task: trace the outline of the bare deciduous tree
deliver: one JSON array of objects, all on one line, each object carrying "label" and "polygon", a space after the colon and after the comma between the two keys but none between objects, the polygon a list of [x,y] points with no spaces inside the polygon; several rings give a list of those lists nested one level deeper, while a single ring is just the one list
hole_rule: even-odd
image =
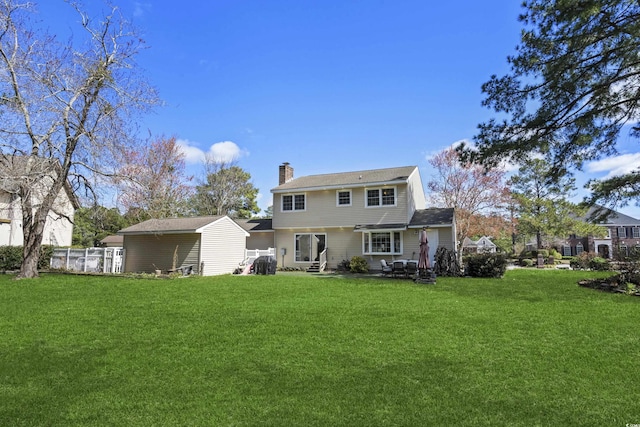
[{"label": "bare deciduous tree", "polygon": [[[66,2],[78,12],[79,32],[66,43],[33,26],[34,4],[12,0],[0,0],[0,152],[6,156],[27,156],[25,170],[2,189],[20,196],[22,207],[24,242],[24,257],[18,277],[35,277],[45,221],[63,187],[70,182],[77,188],[84,187],[88,194],[95,194],[91,178],[95,174],[112,174],[124,151],[123,147],[135,146],[135,132],[131,127],[133,115],[144,111],[157,102],[156,92],[146,82],[133,60],[144,44],[116,7],[110,7],[107,15],[94,22],[76,3]],[[39,180],[38,194],[34,194],[33,177]]]},{"label": "bare deciduous tree", "polygon": [[461,254],[461,246],[465,238],[471,236],[473,231],[479,229],[477,221],[483,215],[491,215],[501,211],[508,198],[508,192],[504,183],[505,171],[500,168],[495,168],[489,171],[484,171],[483,167],[469,163],[461,163],[455,148],[449,148],[440,152],[429,160],[434,172],[433,178],[427,182],[427,187],[430,191],[429,199],[431,203],[437,207],[451,207],[455,209],[458,246],[458,254]]},{"label": "bare deciduous tree", "polygon": [[127,150],[127,158],[121,171],[121,177],[117,180],[120,193],[119,201],[127,212],[140,212],[144,217],[138,219],[177,217],[185,214],[186,203],[193,189],[186,183],[193,179],[185,174],[185,156],[178,145],[175,137],[170,138],[158,138],[138,150]]}]

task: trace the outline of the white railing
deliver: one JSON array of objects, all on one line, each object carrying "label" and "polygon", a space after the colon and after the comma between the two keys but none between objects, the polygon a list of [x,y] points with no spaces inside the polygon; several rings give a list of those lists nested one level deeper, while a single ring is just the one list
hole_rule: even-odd
[{"label": "white railing", "polygon": [[90,248],[82,249],[62,248],[54,249],[50,262],[50,267],[54,269],[61,269],[84,272],[121,273],[122,269],[124,254],[123,248],[119,247],[106,247],[104,248]]},{"label": "white railing", "polygon": [[327,263],[327,248],[326,248],[320,253],[319,258],[319,271],[323,271],[326,269]]},{"label": "white railing", "polygon": [[276,256],[275,252],[275,248],[269,248],[265,250],[257,249],[245,249],[245,256],[242,265],[246,265],[251,264],[255,261],[255,259],[261,256],[271,256],[275,257]]}]

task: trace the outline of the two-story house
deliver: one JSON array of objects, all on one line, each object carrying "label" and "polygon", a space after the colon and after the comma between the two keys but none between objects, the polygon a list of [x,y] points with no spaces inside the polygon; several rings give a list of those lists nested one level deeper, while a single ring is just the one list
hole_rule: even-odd
[{"label": "two-story house", "polygon": [[340,173],[313,175],[294,178],[293,169],[287,162],[279,166],[279,185],[271,190],[273,194],[273,217],[272,221],[273,237],[279,266],[307,268],[315,265],[319,268],[335,268],[344,260],[348,260],[355,256],[364,256],[372,269],[380,269],[380,260],[417,259],[419,252],[418,231],[426,226],[429,243],[429,257],[432,263],[436,249],[442,246],[451,250],[456,248],[456,237],[454,209],[426,208],[426,199],[419,171],[416,166],[410,166]]},{"label": "two-story house", "polygon": [[[22,203],[16,191],[14,181],[22,179],[29,179],[32,191],[33,203],[38,205],[41,192],[46,190],[52,175],[57,173],[57,164],[48,159],[37,158],[38,166],[34,168],[37,172],[31,177],[25,176],[29,157],[23,156],[0,155],[0,246],[22,246],[24,237],[23,228]],[[66,184],[58,195],[45,223],[42,243],[46,245],[63,246],[71,246],[72,240],[74,211],[79,208],[79,203],[70,186]]]},{"label": "two-story house", "polygon": [[565,256],[579,255],[584,252],[596,253],[603,258],[612,259],[624,258],[629,255],[632,249],[640,250],[640,220],[636,219],[624,214],[601,207],[596,207],[589,210],[585,216],[585,220],[591,217],[596,209],[600,212],[604,209],[608,214],[607,219],[598,224],[606,228],[606,235],[602,237],[587,236],[587,237],[572,235],[561,241],[557,242],[560,252]]}]

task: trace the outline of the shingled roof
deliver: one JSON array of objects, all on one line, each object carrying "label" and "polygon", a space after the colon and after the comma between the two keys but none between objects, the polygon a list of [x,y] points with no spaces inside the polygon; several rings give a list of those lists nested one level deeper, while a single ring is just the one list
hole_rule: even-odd
[{"label": "shingled roof", "polygon": [[451,226],[454,221],[454,208],[429,208],[415,211],[409,224],[399,223],[365,224],[358,224],[354,227],[354,231],[390,230],[404,230],[411,228],[434,227],[434,228]]},{"label": "shingled roof", "polygon": [[199,232],[200,229],[219,220],[226,215],[219,215],[217,216],[211,216],[184,218],[151,219],[118,231],[118,234],[159,234],[182,233],[192,233]]},{"label": "shingled roof", "polygon": [[273,231],[272,224],[272,219],[237,219],[236,222],[244,229],[249,232],[254,231]]},{"label": "shingled roof", "polygon": [[349,172],[325,174],[311,175],[293,179],[272,189],[273,193],[285,192],[293,190],[299,191],[304,190],[334,188],[349,188],[374,185],[386,185],[394,183],[403,183],[408,181],[410,175],[417,171],[417,166],[405,166],[400,167]]},{"label": "shingled roof", "polygon": [[430,208],[426,209],[420,209],[415,211],[411,220],[408,226],[410,228],[419,228],[425,226],[430,226],[434,227],[441,226],[451,226],[454,222],[455,218],[454,213],[454,208]]}]

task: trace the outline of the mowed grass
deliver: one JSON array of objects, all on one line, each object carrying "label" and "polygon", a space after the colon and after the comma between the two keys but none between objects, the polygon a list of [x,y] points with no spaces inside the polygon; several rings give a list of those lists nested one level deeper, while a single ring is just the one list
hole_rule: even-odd
[{"label": "mowed grass", "polygon": [[577,281],[596,273],[565,271],[517,270],[498,280],[439,278],[436,285],[418,285],[406,280],[277,274],[273,276],[230,276],[168,280],[147,280],[110,277],[47,275],[38,280],[13,281],[10,276],[0,276],[0,426],[256,426],[347,426],[498,425],[619,426],[640,422],[640,298],[607,294],[577,286]]}]

